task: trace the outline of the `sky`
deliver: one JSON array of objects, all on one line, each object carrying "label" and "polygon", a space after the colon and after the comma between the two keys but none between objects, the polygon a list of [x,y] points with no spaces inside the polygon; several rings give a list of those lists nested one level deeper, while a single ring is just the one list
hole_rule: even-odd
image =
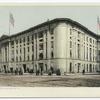
[{"label": "sky", "polygon": [[94,32],[95,33],[97,33],[97,16],[100,16],[100,7],[98,6],[0,6],[0,36],[4,35],[2,34],[9,35],[9,13],[11,13],[13,14],[14,22],[14,28],[11,24],[10,27],[10,35],[15,34],[19,32],[23,31],[29,28],[44,22],[48,20],[48,19],[51,20],[55,18],[69,18],[73,20],[78,22],[86,27],[90,30]]}]

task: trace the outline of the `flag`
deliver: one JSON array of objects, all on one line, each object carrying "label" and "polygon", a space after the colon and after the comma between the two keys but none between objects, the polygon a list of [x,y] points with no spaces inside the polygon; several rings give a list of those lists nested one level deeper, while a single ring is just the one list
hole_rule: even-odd
[{"label": "flag", "polygon": [[98,16],[97,18],[97,25],[100,31],[100,21]]},{"label": "flag", "polygon": [[9,21],[14,28],[14,18],[12,13],[10,13],[9,17]]}]

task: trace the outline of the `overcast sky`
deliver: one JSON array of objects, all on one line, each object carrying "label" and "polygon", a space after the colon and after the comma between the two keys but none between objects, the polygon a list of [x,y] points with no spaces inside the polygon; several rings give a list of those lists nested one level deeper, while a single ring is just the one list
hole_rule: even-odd
[{"label": "overcast sky", "polygon": [[6,7],[2,6],[1,8],[0,6],[0,36],[4,34],[7,34],[8,36],[9,30],[9,13],[10,11],[13,15],[15,22],[14,29],[12,26],[11,29],[11,35],[25,30],[36,25],[41,23],[47,21],[47,19],[51,19],[49,20],[56,18],[69,18],[78,22],[86,27],[90,30],[96,33],[97,33],[97,16],[100,16],[100,7],[93,6],[91,7],[92,6],[88,7],[90,6],[84,7],[86,6],[82,7],[83,6],[77,7],[79,6],[75,7],[61,6],[40,6],[42,7],[38,6],[37,7],[35,6],[15,6],[9,7],[11,6]]}]

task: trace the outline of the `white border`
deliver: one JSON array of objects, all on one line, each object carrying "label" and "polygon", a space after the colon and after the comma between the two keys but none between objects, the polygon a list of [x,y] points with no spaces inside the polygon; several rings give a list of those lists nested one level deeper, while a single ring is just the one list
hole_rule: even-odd
[{"label": "white border", "polygon": [[[89,88],[85,87],[0,87],[0,97],[100,97],[100,87],[95,88],[91,87],[92,88],[87,87]],[[33,5],[35,4],[31,4],[29,3],[34,2],[30,0],[2,0],[0,6],[3,5],[1,6],[8,5],[16,5],[16,3],[20,3],[17,5],[26,4],[26,6],[28,2],[29,4],[29,5]],[[75,3],[70,4],[66,4],[64,3],[62,2],[64,1],[66,0],[62,0],[60,2],[61,2],[63,3],[60,3],[61,4],[58,3],[59,1],[58,0],[51,0],[48,2],[53,1],[52,3],[56,1],[58,5],[75,5]],[[40,1],[41,2],[44,3],[44,1],[46,6],[46,2],[48,4],[47,0],[46,0],[33,0],[37,2],[34,3],[37,3],[39,1],[39,2],[40,3],[35,5],[41,5]],[[93,7],[94,3],[91,3],[90,4],[86,3],[87,0],[83,0],[85,1],[85,4],[83,5],[92,5]],[[97,3],[95,3],[95,6],[99,5],[100,7],[100,2],[99,4]],[[74,1],[75,0],[70,0],[70,2],[73,1],[77,3],[76,0]],[[84,4],[82,3],[79,4],[79,1],[78,4],[78,5],[82,5]],[[95,1],[96,2],[97,0],[93,0],[93,2]],[[55,5],[54,3],[53,5]]]}]

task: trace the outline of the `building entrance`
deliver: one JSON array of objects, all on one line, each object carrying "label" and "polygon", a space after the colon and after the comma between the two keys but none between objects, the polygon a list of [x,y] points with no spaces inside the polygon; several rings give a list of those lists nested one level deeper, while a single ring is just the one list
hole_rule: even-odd
[{"label": "building entrance", "polygon": [[80,71],[80,63],[78,63],[77,73],[81,72]]},{"label": "building entrance", "polygon": [[90,64],[89,69],[91,73],[92,71],[92,64]]},{"label": "building entrance", "polygon": [[43,63],[39,63],[39,67],[41,75],[43,74],[43,72],[44,68]]},{"label": "building entrance", "polygon": [[27,71],[26,64],[23,64],[23,69],[25,74]]},{"label": "building entrance", "polygon": [[4,67],[4,71],[6,74],[7,69],[5,64]]}]

